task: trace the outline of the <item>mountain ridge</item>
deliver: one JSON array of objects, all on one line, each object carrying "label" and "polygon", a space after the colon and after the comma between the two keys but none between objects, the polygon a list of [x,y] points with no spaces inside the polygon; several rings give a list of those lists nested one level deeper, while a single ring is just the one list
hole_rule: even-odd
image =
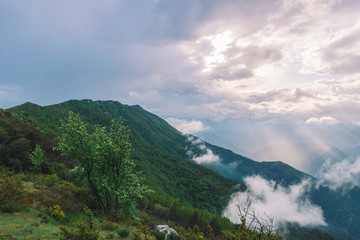
[{"label": "mountain ridge", "polygon": [[[87,99],[83,100],[71,100],[61,103],[42,107],[31,103],[27,103],[8,109],[19,118],[25,121],[32,122],[45,131],[58,134],[61,120],[67,116],[68,112],[72,111],[79,114],[85,122],[91,125],[98,124],[105,126],[109,124],[112,118],[122,117],[124,121],[134,133],[133,140],[134,152],[132,156],[138,168],[142,170],[150,183],[156,190],[166,192],[175,197],[184,197],[185,200],[193,203],[195,207],[202,208],[219,213],[228,200],[227,196],[236,191],[234,187],[237,183],[241,183],[246,176],[258,174],[268,179],[274,179],[279,184],[290,185],[299,182],[303,177],[315,178],[279,161],[271,162],[257,162],[226,149],[204,142],[205,146],[216,154],[220,155],[223,162],[223,168],[210,164],[199,165],[194,163],[185,151],[187,144],[187,138],[161,118],[146,111],[140,105],[128,106],[115,101],[94,101]],[[315,189],[311,196],[314,203],[326,209],[325,216],[331,228],[341,233],[348,234],[359,240],[360,234],[356,227],[360,220],[348,219],[351,214],[360,213],[360,209],[352,209],[346,204],[354,204],[360,196],[356,188],[352,195],[345,198],[341,196],[341,192],[331,192],[325,186],[320,192]],[[235,169],[230,169],[231,164],[238,164]],[[348,206],[342,213],[340,207]],[[169,186],[164,185],[165,182],[169,182]],[[339,204],[342,200],[343,204]]]}]

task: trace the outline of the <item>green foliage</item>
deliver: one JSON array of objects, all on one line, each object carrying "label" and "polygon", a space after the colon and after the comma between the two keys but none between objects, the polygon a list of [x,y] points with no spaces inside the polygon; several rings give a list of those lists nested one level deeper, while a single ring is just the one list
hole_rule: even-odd
[{"label": "green foliage", "polygon": [[156,239],[154,235],[151,234],[151,231],[149,227],[140,223],[136,228],[132,230],[132,234],[135,240],[154,240]]},{"label": "green foliage", "polygon": [[82,209],[86,205],[94,205],[93,202],[95,201],[91,194],[83,187],[79,187],[71,183],[61,179],[56,175],[47,175],[39,174],[37,175],[33,175],[27,176],[30,186],[32,186],[27,193],[27,195],[33,206],[40,208],[48,209],[56,205],[60,205],[64,211],[69,212],[77,212]]},{"label": "green foliage", "polygon": [[24,184],[20,177],[21,176],[15,175],[11,172],[5,171],[7,170],[0,169],[0,206],[1,208],[5,206],[10,203],[12,204],[17,203],[21,203],[24,199]]},{"label": "green foliage", "polygon": [[168,237],[167,239],[170,240],[179,240],[182,238],[180,236],[173,233],[171,233]]},{"label": "green foliage", "polygon": [[130,232],[129,228],[123,228],[118,230],[117,229],[117,234],[118,234],[120,238],[124,238],[129,236]]},{"label": "green foliage", "polygon": [[119,227],[118,226],[115,222],[109,221],[109,220],[105,218],[105,220],[104,218],[101,224],[101,228],[104,230],[111,230],[109,231],[115,230]]},{"label": "green foliage", "polygon": [[26,123],[14,117],[12,113],[0,110],[0,165],[8,167],[17,172],[31,170],[34,166],[29,157],[31,153],[35,148],[36,144],[41,145],[44,149],[44,161],[46,154],[49,158],[54,159],[58,157],[58,154],[53,152],[52,148],[54,145],[55,138],[50,134],[46,134],[42,132],[31,122]]},{"label": "green foliage", "polygon": [[0,240],[15,240],[15,238],[14,237],[10,235],[6,235],[2,233],[0,233]]},{"label": "green foliage", "polygon": [[63,211],[61,209],[59,205],[55,205],[55,206],[49,208],[48,213],[50,216],[57,220],[59,220],[59,219],[64,217],[65,215]]},{"label": "green foliage", "polygon": [[158,231],[153,231],[152,234],[153,235],[155,236],[156,240],[165,240],[166,238],[166,234],[162,232]]},{"label": "green foliage", "polygon": [[300,227],[298,224],[290,223],[289,223],[284,226],[282,226],[286,229],[285,233],[285,237],[286,239],[299,240],[315,240],[319,239],[330,240],[340,239],[344,240],[347,239],[351,239],[344,236],[339,235],[338,237],[331,236],[331,235],[325,232],[315,228],[304,228]]},{"label": "green foliage", "polygon": [[85,222],[81,217],[79,220],[75,225],[74,229],[70,229],[64,226],[60,226],[59,229],[63,240],[98,240],[100,235],[99,231],[95,225],[93,217],[93,212],[89,209],[85,208],[85,213],[86,213],[88,217]]},{"label": "green foliage", "polygon": [[37,171],[44,160],[43,159],[44,155],[44,151],[41,148],[39,144],[36,144],[36,147],[34,151],[30,153],[29,157],[33,165],[35,170]]},{"label": "green foliage", "polygon": [[9,213],[20,212],[22,209],[22,204],[21,204],[18,202],[10,202],[0,207],[0,210],[5,213]]},{"label": "green foliage", "polygon": [[202,233],[197,225],[196,225],[191,228],[191,227],[188,228],[184,234],[185,239],[190,240],[204,240],[205,238],[204,233]]},{"label": "green foliage", "polygon": [[104,127],[96,126],[94,133],[89,133],[85,124],[81,121],[80,116],[70,112],[68,117],[62,125],[63,134],[59,138],[58,150],[62,151],[64,156],[71,157],[77,160],[79,167],[84,170],[84,176],[87,180],[92,191],[102,209],[107,213],[113,212],[118,213],[120,210],[122,214],[133,217],[136,211],[136,200],[144,198],[150,192],[149,188],[141,183],[143,179],[139,174],[133,172],[134,163],[129,158],[131,148],[130,137],[130,130],[120,121],[113,120],[109,132]]}]

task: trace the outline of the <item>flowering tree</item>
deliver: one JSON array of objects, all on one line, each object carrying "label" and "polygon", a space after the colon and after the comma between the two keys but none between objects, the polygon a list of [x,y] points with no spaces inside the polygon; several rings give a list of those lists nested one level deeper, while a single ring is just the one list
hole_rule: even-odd
[{"label": "flowering tree", "polygon": [[133,171],[134,165],[130,158],[131,147],[130,134],[130,130],[125,126],[121,120],[113,120],[109,130],[103,127],[97,125],[93,133],[88,132],[86,124],[82,122],[79,115],[70,112],[68,118],[61,124],[62,134],[59,138],[59,143],[56,149],[60,150],[64,156],[70,157],[76,160],[78,167],[83,170],[83,175],[86,179],[101,208],[107,213],[120,213],[130,216],[134,216],[136,209],[136,200],[144,198],[150,191],[148,187],[142,184],[143,179],[141,175]]}]

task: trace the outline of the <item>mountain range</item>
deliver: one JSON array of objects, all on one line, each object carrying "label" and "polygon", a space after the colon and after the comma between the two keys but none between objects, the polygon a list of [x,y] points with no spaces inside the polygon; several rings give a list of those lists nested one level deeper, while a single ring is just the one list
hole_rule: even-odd
[{"label": "mountain range", "polygon": [[306,181],[307,188],[303,191],[297,200],[320,207],[322,211],[325,223],[319,228],[336,236],[340,239],[346,236],[356,239],[360,239],[360,204],[360,188],[352,184],[338,184],[321,180],[298,170],[280,161],[268,162],[259,162],[233,152],[224,148],[210,144],[194,136],[182,134],[161,118],[145,110],[138,105],[132,106],[124,105],[115,101],[95,101],[87,100],[72,100],[62,103],[44,107],[31,103],[26,103],[6,110],[22,121],[35,124],[41,131],[54,136],[60,134],[60,122],[68,115],[69,110],[81,115],[82,120],[91,126],[99,125],[108,126],[113,118],[122,118],[132,131],[133,149],[132,156],[137,168],[144,173],[147,183],[151,188],[177,198],[181,198],[198,208],[205,209],[217,214],[221,214],[235,194],[249,188],[248,178],[256,176],[272,183],[274,190],[279,189],[289,189]]}]

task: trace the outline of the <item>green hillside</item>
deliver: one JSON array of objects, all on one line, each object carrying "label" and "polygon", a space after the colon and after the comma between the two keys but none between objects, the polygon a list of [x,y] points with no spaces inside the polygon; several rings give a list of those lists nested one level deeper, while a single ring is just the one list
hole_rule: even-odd
[{"label": "green hillside", "polygon": [[[4,165],[12,168],[17,171],[23,168],[22,164],[30,165],[28,158],[29,153],[35,148],[35,143],[39,143],[44,150],[47,158],[57,166],[57,162],[65,163],[71,169],[73,161],[60,156],[59,152],[53,151],[52,147],[56,146],[56,136],[60,134],[61,121],[68,116],[69,111],[79,114],[81,118],[89,127],[90,132],[97,124],[108,127],[112,119],[121,117],[132,132],[133,149],[131,156],[135,163],[137,170],[141,170],[145,174],[146,183],[159,195],[160,199],[168,195],[174,198],[178,198],[181,204],[185,203],[197,208],[220,214],[226,205],[231,194],[241,189],[245,189],[244,185],[238,185],[247,176],[256,174],[275,181],[285,186],[300,182],[304,178],[316,179],[281,162],[257,162],[219,147],[205,143],[206,147],[221,157],[221,164],[206,164],[202,166],[194,163],[184,149],[189,147],[188,139],[162,119],[155,115],[146,111],[139,106],[129,106],[113,101],[72,100],[62,103],[44,107],[31,103],[27,103],[1,112],[1,126],[0,137],[5,141],[1,142],[0,154]],[[353,211],[356,215],[358,210],[353,208],[354,200],[358,199],[358,193],[353,191],[350,195],[343,195],[336,192],[318,191],[314,188],[311,194],[311,200],[322,207],[330,230],[358,237],[357,226],[359,218],[348,215]],[[339,206],[347,207],[340,219],[335,217],[341,210]],[[42,172],[51,171],[51,169],[44,164]],[[196,154],[201,155],[201,151],[195,146],[193,150]],[[159,209],[154,205],[155,210],[154,215],[159,214]],[[303,232],[310,233],[305,228],[295,232]],[[13,129],[14,126],[17,130],[8,132],[4,129]],[[25,139],[18,142],[10,139]],[[169,207],[174,203],[163,203]],[[25,146],[19,151],[19,146]],[[28,132],[22,130],[28,128]],[[17,154],[16,159],[12,155]],[[327,201],[327,197],[333,200]],[[184,222],[190,219],[185,218]]]},{"label": "green hillside", "polygon": [[148,185],[154,190],[163,192],[177,198],[181,198],[190,203],[195,207],[208,210],[212,212],[220,214],[222,210],[227,203],[229,196],[235,191],[234,186],[238,183],[225,178],[207,169],[185,160],[185,137],[163,120],[155,115],[144,110],[139,106],[129,106],[113,101],[71,100],[60,104],[42,107],[32,103],[28,103],[9,109],[18,118],[24,121],[33,123],[46,133],[60,134],[60,130],[61,120],[65,119],[70,111],[79,114],[84,122],[92,126],[98,124],[104,126],[109,126],[112,119],[121,117],[126,125],[132,130],[133,136],[133,146],[132,157],[138,169],[144,173]]}]

